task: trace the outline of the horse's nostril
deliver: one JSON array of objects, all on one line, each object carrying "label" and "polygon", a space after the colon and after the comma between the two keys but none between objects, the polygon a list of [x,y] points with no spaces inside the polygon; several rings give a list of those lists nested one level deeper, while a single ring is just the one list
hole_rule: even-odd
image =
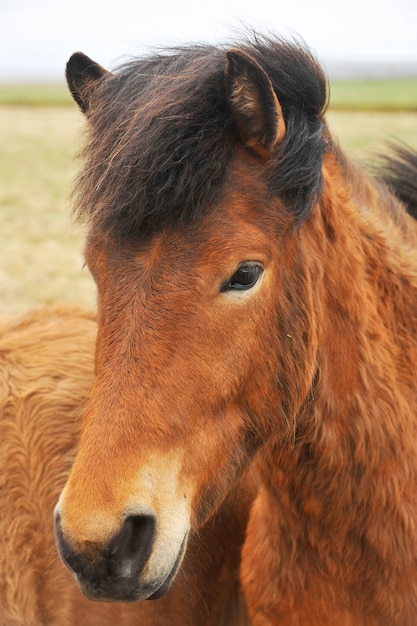
[{"label": "horse's nostril", "polygon": [[56,538],[59,551],[61,557],[64,562],[72,571],[78,575],[82,573],[84,568],[83,559],[76,555],[64,537],[61,526],[61,521],[59,512],[55,512],[54,521]]},{"label": "horse's nostril", "polygon": [[117,535],[113,538],[108,546],[107,552],[108,558],[120,575],[130,576],[133,572],[139,573],[143,568],[151,552],[156,530],[156,518],[152,515],[132,515],[126,518],[122,528]]},{"label": "horse's nostril", "polygon": [[141,515],[131,515],[126,518],[121,529],[111,540],[101,554],[75,551],[65,538],[61,526],[60,514],[56,511],[55,518],[55,529],[57,541],[62,560],[81,580],[113,580],[119,577],[126,578],[133,578],[139,575],[146,563],[151,552],[156,531],[156,517],[151,514]]}]

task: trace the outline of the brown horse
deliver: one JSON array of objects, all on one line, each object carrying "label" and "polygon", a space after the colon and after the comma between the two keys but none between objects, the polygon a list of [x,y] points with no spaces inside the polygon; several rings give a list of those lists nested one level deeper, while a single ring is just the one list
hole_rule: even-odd
[{"label": "brown horse", "polygon": [[[99,316],[95,382],[88,401],[78,454],[56,510],[56,531],[61,555],[88,597],[130,601],[163,595],[181,566],[190,530],[197,529],[217,510],[248,465],[255,462],[263,484],[252,510],[243,552],[242,581],[254,625],[409,626],[417,623],[417,229],[408,211],[416,210],[416,170],[408,153],[391,166],[391,187],[355,168],[334,143],[324,118],[327,95],[323,72],[304,46],[260,37],[229,50],[195,46],[134,61],[111,74],[78,52],[68,63],[69,88],[89,121],[84,165],[76,190],[78,214],[88,225],[86,260],[98,286]],[[410,186],[398,185],[399,171],[408,172]]]},{"label": "brown horse", "polygon": [[53,507],[66,480],[75,452],[82,411],[93,379],[94,351],[97,326],[92,314],[71,308],[55,308],[29,313],[23,317],[1,322],[0,330],[0,533],[2,540],[0,554],[0,626],[103,626],[113,624],[120,626],[206,626],[224,626],[248,624],[238,580],[240,553],[249,507],[250,485],[238,489],[226,508],[193,538],[180,574],[168,593],[160,601],[127,605],[91,602],[85,598],[57,555],[53,525]]}]

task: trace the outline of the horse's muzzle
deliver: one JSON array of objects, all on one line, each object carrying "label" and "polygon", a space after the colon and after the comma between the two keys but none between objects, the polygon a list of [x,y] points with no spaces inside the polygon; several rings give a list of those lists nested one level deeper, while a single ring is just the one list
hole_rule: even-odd
[{"label": "horse's muzzle", "polygon": [[[170,574],[162,580],[147,581],[141,580],[141,575],[151,553],[156,533],[157,519],[152,515],[131,515],[126,518],[121,529],[108,543],[105,547],[92,547],[84,551],[76,550],[65,537],[61,527],[61,521],[59,511],[55,511],[55,532],[60,555],[64,563],[75,576],[82,591],[89,599],[96,600],[121,601],[127,602],[147,599],[151,597],[160,597],[168,587],[175,574],[176,565]],[[181,554],[177,562],[181,563]]]}]

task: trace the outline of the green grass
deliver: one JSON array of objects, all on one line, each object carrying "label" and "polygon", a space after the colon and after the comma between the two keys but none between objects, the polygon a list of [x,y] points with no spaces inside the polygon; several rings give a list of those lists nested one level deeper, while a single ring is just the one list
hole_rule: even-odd
[{"label": "green grass", "polygon": [[417,111],[417,78],[413,79],[371,80],[356,80],[334,81],[330,84],[330,109],[335,110],[366,111]]},{"label": "green grass", "polygon": [[[417,111],[417,78],[413,79],[365,80],[354,80],[332,81],[330,87],[330,108],[336,110],[389,111]],[[24,85],[0,85],[0,105],[29,105],[46,106],[69,105],[72,101],[67,88],[64,84]]]},{"label": "green grass", "polygon": [[0,105],[15,105],[48,106],[71,105],[72,99],[65,84],[0,84]]}]

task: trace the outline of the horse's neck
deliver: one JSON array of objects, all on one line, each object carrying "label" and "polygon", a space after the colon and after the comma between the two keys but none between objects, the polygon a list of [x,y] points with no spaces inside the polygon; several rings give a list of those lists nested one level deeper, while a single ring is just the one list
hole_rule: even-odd
[{"label": "horse's neck", "polygon": [[350,182],[341,187],[341,172],[331,171],[327,176],[323,201],[309,237],[315,239],[321,256],[321,275],[319,283],[312,281],[316,290],[318,341],[317,368],[318,374],[312,407],[318,407],[320,424],[335,422],[339,440],[357,451],[361,444],[361,432],[377,435],[372,444],[364,441],[368,464],[374,455],[384,454],[384,446],[392,446],[394,441],[399,442],[411,426],[413,432],[417,427],[417,421],[413,407],[417,407],[417,380],[415,374],[417,359],[417,240],[415,250],[404,237],[404,233],[413,233],[414,220],[406,215],[395,221],[383,209],[393,199],[383,197],[383,188],[375,186],[366,178],[363,182],[363,192],[350,193]]},{"label": "horse's neck", "polygon": [[[417,358],[417,271],[417,255],[403,240],[400,231],[377,217],[380,211],[371,201],[378,202],[378,194],[369,189],[360,197],[350,194],[350,181],[343,186],[342,172],[335,169],[327,173],[322,204],[300,235],[306,263],[310,264],[317,332],[317,371],[314,385],[299,414],[292,435],[271,450],[264,475],[264,482],[278,504],[284,525],[298,519],[300,549],[310,550],[323,559],[322,568],[333,571],[335,559],[341,569],[344,561],[363,569],[363,579],[382,566],[381,571],[409,571],[411,561],[417,551],[413,517],[417,488],[417,379],[415,373]],[[346,572],[346,577],[355,580],[355,572]]]}]

